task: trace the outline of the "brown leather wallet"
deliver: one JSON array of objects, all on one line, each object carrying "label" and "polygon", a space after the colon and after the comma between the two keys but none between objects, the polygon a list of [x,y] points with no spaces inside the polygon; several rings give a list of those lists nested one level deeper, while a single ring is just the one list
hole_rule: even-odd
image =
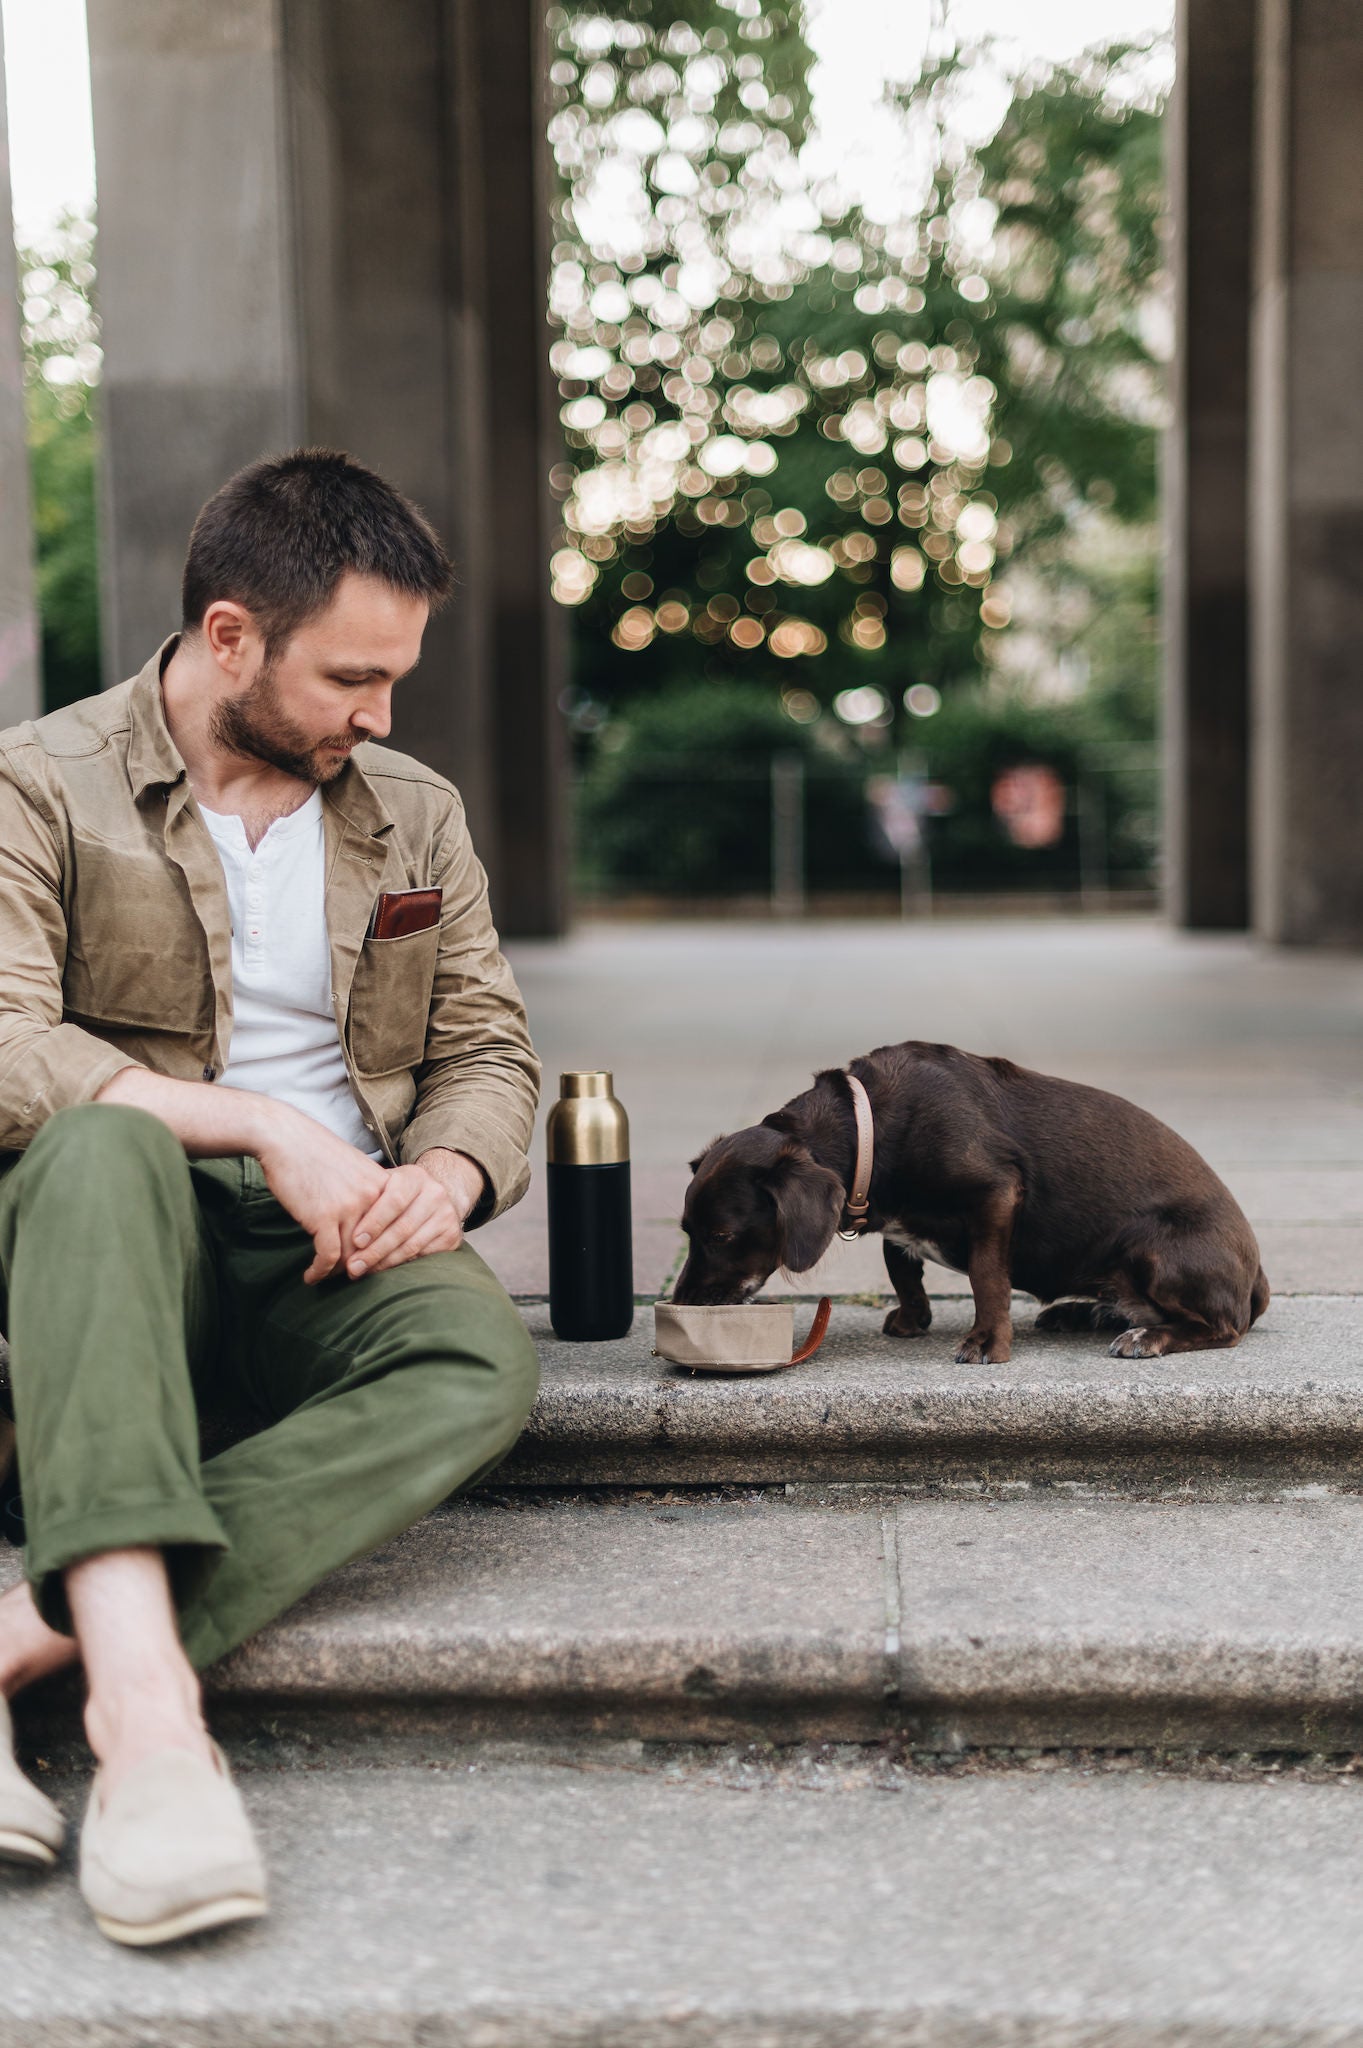
[{"label": "brown leather wallet", "polygon": [[366,934],[366,938],[387,939],[404,937],[431,928],[439,923],[442,899],[442,889],[436,887],[382,892],[376,900]]}]

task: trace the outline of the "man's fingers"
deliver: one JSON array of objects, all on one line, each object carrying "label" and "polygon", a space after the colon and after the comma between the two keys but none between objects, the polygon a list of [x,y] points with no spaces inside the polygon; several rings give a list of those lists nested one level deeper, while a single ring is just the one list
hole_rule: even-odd
[{"label": "man's fingers", "polygon": [[341,1258],[340,1234],[336,1225],[331,1222],[314,1235],[315,1257],[303,1275],[305,1284],[312,1285],[327,1277],[336,1270]]},{"label": "man's fingers", "polygon": [[356,1246],[346,1262],[351,1277],[360,1277],[363,1272],[378,1269],[409,1240],[413,1232],[424,1228],[431,1219],[451,1207],[443,1190],[426,1178],[413,1189],[401,1213],[365,1247]]},{"label": "man's fingers", "polygon": [[408,1238],[374,1266],[373,1271],[389,1270],[418,1257],[438,1251],[455,1249],[462,1240],[463,1230],[452,1212],[449,1216],[435,1216],[424,1226],[414,1230]]},{"label": "man's fingers", "polygon": [[351,1233],[351,1243],[356,1251],[365,1252],[388,1226],[394,1223],[412,1204],[415,1192],[413,1184],[397,1170],[385,1176],[385,1184],[378,1197],[357,1220]]}]

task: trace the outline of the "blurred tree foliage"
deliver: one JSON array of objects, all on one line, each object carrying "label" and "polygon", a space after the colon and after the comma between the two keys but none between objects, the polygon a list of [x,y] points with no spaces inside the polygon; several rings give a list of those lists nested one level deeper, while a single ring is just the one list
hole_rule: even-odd
[{"label": "blurred tree foliage", "polygon": [[[980,145],[961,141],[960,96],[989,50],[946,51],[899,100],[924,171],[912,214],[873,221],[800,166],[808,54],[795,12],[744,0],[633,0],[614,15],[558,8],[553,139],[562,179],[552,299],[567,451],[553,481],[564,506],[554,592],[577,609],[572,719],[589,772],[584,815],[593,863],[629,834],[606,829],[606,807],[634,802],[623,768],[638,762],[637,802],[656,803],[645,751],[682,748],[682,710],[716,712],[697,679],[753,693],[779,740],[862,770],[904,746],[976,786],[952,733],[971,733],[980,764],[1045,728],[1061,756],[1154,734],[1153,521],[1161,372],[1152,338],[1162,285],[1160,115],[1138,81],[1144,53],[1110,49],[1016,85],[998,130]],[[732,744],[732,721],[710,731],[710,759]],[[1110,632],[1115,577],[1126,634]],[[1131,842],[1151,840],[1144,815]]]},{"label": "blurred tree foliage", "polygon": [[827,754],[809,726],[791,725],[776,694],[725,680],[691,680],[635,702],[629,718],[617,726],[583,787],[580,819],[582,846],[581,882],[589,890],[603,890],[626,877],[633,891],[725,896],[767,891],[771,880],[770,789],[773,757],[798,758],[805,770],[804,824],[808,866],[823,889],[861,889],[878,884],[882,875],[868,838],[861,767]]},{"label": "blurred tree foliage", "polygon": [[94,220],[66,214],[39,245],[18,251],[26,402],[41,633],[44,704],[49,710],[98,691],[101,682],[92,395],[101,364],[94,300]]}]

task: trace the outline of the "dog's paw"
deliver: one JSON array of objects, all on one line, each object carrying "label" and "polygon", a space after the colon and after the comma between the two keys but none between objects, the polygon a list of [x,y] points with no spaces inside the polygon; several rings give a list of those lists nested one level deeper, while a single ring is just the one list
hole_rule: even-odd
[{"label": "dog's paw", "polygon": [[882,1327],[885,1335],[898,1338],[912,1338],[926,1334],[931,1324],[931,1308],[926,1302],[920,1307],[908,1312],[900,1305],[888,1312]]},{"label": "dog's paw", "polygon": [[1169,1347],[1170,1331],[1156,1327],[1136,1327],[1127,1329],[1112,1341],[1108,1354],[1115,1358],[1140,1359],[1164,1356]]},{"label": "dog's paw", "polygon": [[971,1331],[955,1353],[955,1362],[961,1364],[1000,1364],[1009,1362],[1011,1355],[1011,1341],[1009,1337]]}]

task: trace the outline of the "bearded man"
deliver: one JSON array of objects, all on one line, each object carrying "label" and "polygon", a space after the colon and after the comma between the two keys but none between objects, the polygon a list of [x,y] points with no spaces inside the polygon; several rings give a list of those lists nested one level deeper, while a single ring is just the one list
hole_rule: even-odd
[{"label": "bearded man", "polygon": [[[146,1946],[264,1912],[265,1878],[242,1804],[204,1724],[198,1672],[298,1599],[327,1572],[384,1541],[499,1462],[521,1429],[536,1387],[536,1355],[509,1299],[465,1237],[523,1194],[539,1071],[455,789],[419,762],[385,748],[393,689],[417,664],[425,624],[452,582],[444,547],[415,506],[346,455],[314,449],[256,463],[223,485],[198,516],[184,569],[182,627],[129,683],[0,735],[0,1327],[7,1331],[25,1531],[25,1581],[0,1599],[0,1855],[39,1866],[57,1861],[63,1818],[15,1764],[7,1701],[25,1685],[80,1659],[87,1687],[85,1730],[98,1764],[81,1841],[80,1886],[103,1932]],[[250,1414],[256,1433],[200,1463],[200,1410],[229,1404]]]}]

